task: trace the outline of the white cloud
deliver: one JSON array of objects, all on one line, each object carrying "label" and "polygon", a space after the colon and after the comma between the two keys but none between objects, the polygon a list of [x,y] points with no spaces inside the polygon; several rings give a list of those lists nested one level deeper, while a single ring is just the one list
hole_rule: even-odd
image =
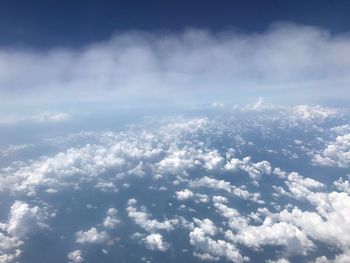
[{"label": "white cloud", "polygon": [[211,259],[218,257],[223,257],[233,262],[239,263],[243,262],[248,261],[248,258],[242,256],[237,248],[232,244],[223,240],[215,240],[208,236],[204,230],[199,227],[195,227],[189,234],[190,240],[191,245],[195,246],[195,247],[201,254],[205,254],[209,255]]},{"label": "white cloud", "polygon": [[350,196],[350,184],[349,180],[344,180],[341,176],[338,180],[334,181],[334,185],[337,189],[338,190],[342,192],[347,192]]},{"label": "white cloud", "polygon": [[228,199],[226,197],[214,195],[212,199],[214,203],[227,203],[228,201]]},{"label": "white cloud", "polygon": [[107,215],[103,222],[103,226],[107,228],[112,229],[116,227],[121,221],[117,218],[117,209],[113,208],[109,208],[107,212]]},{"label": "white cloud", "polygon": [[244,111],[254,111],[259,112],[267,110],[272,110],[276,108],[276,106],[268,103],[263,99],[265,98],[259,97],[257,101],[253,104],[248,104],[241,109]]},{"label": "white cloud", "polygon": [[350,133],[344,135],[340,135],[336,137],[335,141],[329,143],[324,150],[320,153],[314,155],[313,160],[314,163],[323,166],[329,166],[348,167],[350,164]]},{"label": "white cloud", "polygon": [[204,203],[209,202],[209,199],[207,195],[198,193],[194,193],[188,189],[184,189],[184,190],[177,191],[175,192],[176,196],[177,199],[182,201],[185,200],[192,199],[196,202],[200,202]]},{"label": "white cloud", "polygon": [[313,242],[308,238],[306,234],[291,223],[281,222],[276,223],[267,217],[261,225],[250,225],[249,219],[243,216],[235,209],[231,208],[224,204],[220,203],[213,203],[218,212],[224,217],[228,219],[228,225],[234,232],[228,229],[225,233],[226,238],[227,238],[235,243],[243,244],[254,249],[258,250],[267,245],[283,245],[289,254],[298,254],[300,253],[306,255],[308,251],[314,247]]},{"label": "white cloud", "polygon": [[154,219],[150,219],[151,215],[148,213],[144,211],[146,210],[143,206],[141,210],[139,210],[135,207],[133,206],[137,203],[135,199],[131,199],[130,201],[129,199],[128,205],[126,209],[128,213],[128,216],[134,220],[136,224],[137,224],[144,229],[148,231],[152,232],[160,230],[164,230],[169,231],[174,229],[174,225],[178,225],[178,220],[176,219],[171,219],[165,220],[162,222],[160,222]]},{"label": "white cloud", "polygon": [[[12,237],[8,236],[3,233],[0,232],[0,262],[3,263],[7,263],[12,262],[21,255],[21,250],[18,248],[24,243],[16,237]],[[1,230],[1,225],[0,228]]]},{"label": "white cloud", "polygon": [[328,259],[328,258],[324,256],[316,258],[315,263],[348,263],[350,260],[350,250],[348,249],[342,253],[338,255],[336,255],[335,259]]},{"label": "white cloud", "polygon": [[[76,193],[89,189],[112,192],[117,195],[112,189],[117,186],[126,194],[135,186],[134,182],[128,180],[128,176],[138,176],[134,180],[141,180],[149,182],[144,189],[160,189],[171,198],[182,200],[192,200],[179,208],[174,205],[172,209],[195,217],[191,223],[179,215],[167,217],[167,212],[161,219],[134,199],[128,199],[126,210],[129,220],[135,222],[146,234],[133,236],[152,249],[165,251],[169,244],[163,240],[162,232],[183,228],[189,233],[195,256],[201,259],[214,260],[236,260],[240,262],[247,260],[238,248],[243,246],[260,251],[267,246],[277,246],[285,258],[298,253],[304,255],[314,248],[318,249],[316,240],[342,251],[338,258],[346,258],[346,252],[350,246],[349,227],[349,181],[342,178],[337,179],[331,187],[341,192],[331,192],[325,183],[318,181],[316,173],[314,178],[307,178],[296,172],[286,172],[278,168],[273,169],[268,161],[253,162],[253,157],[238,159],[232,156],[247,156],[244,151],[245,143],[241,149],[234,139],[231,145],[227,145],[225,141],[216,145],[223,135],[232,140],[238,133],[243,139],[245,130],[249,132],[260,126],[263,135],[275,136],[270,129],[262,124],[270,120],[270,112],[267,116],[263,116],[245,127],[234,119],[221,121],[199,118],[166,122],[162,127],[154,126],[150,129],[137,132],[113,132],[91,135],[97,137],[98,144],[68,149],[50,157],[44,156],[37,160],[25,162],[17,162],[0,170],[0,186],[3,193],[13,195],[37,194],[32,200],[49,201],[53,194],[59,195],[61,190],[77,189]],[[16,204],[11,209],[8,222],[0,223],[0,251],[6,261],[14,260],[20,252],[21,246],[34,231],[47,227],[46,221],[48,217],[46,205],[31,206],[23,201]],[[110,208],[101,217],[100,225],[84,231],[77,231],[75,238],[76,242],[81,244],[96,243],[113,243],[114,239],[109,240],[107,229],[115,229],[120,222],[120,216],[115,208]],[[253,193],[251,189],[261,189],[249,184],[259,179],[263,183],[265,178],[274,183],[261,185],[267,188],[271,186],[271,192]],[[284,125],[294,125],[296,120],[291,121],[283,114],[275,118],[272,123]],[[274,202],[266,203],[267,208],[261,208],[262,198],[270,194],[273,198],[284,194],[290,204],[285,203],[285,198],[275,198]],[[250,178],[237,178],[226,171],[233,171],[237,169],[247,172]],[[302,121],[297,130],[320,125],[315,121]],[[319,129],[316,136],[328,135],[329,129]],[[239,201],[247,210],[235,205],[237,197],[246,201]],[[289,139],[291,151],[295,150],[294,138]],[[209,202],[211,199],[213,204],[197,206],[198,202]],[[236,183],[242,179],[246,180],[247,186]],[[212,217],[213,212],[218,212],[222,219],[217,221],[218,214]],[[205,216],[198,212],[204,210],[209,212]],[[168,200],[164,204],[180,203]],[[315,143],[303,140],[305,145]],[[160,175],[156,178],[146,175]],[[304,206],[292,207],[301,204]]]},{"label": "white cloud", "polygon": [[67,257],[68,257],[70,263],[81,263],[85,260],[84,259],[82,256],[82,251],[80,250],[77,250],[69,252]]},{"label": "white cloud", "polygon": [[295,172],[291,172],[287,177],[287,179],[291,182],[293,182],[301,186],[305,187],[309,189],[316,189],[324,187],[324,184],[320,183],[320,182],[310,178],[306,178]]},{"label": "white cloud", "polygon": [[331,131],[332,131],[340,135],[344,135],[348,133],[350,133],[350,126],[349,124],[345,124],[347,125],[336,126],[332,128],[331,127]]},{"label": "white cloud", "polygon": [[319,122],[324,121],[330,118],[339,117],[340,113],[341,114],[339,110],[335,108],[327,107],[323,107],[319,105],[314,106],[304,105],[299,105],[294,107],[294,115],[291,117],[300,120],[312,122]]},{"label": "white cloud", "polygon": [[8,221],[7,223],[0,223],[0,262],[3,263],[12,262],[18,258],[22,252],[20,248],[24,241],[29,238],[31,234],[44,229],[48,229],[46,222],[48,218],[48,214],[45,208],[41,208],[37,206],[31,206],[26,203],[22,201],[16,201],[11,205]]},{"label": "white cloud", "polygon": [[219,180],[205,176],[201,178],[196,180],[190,181],[189,185],[194,188],[203,187],[204,187],[221,190],[225,191],[233,195],[243,199],[246,200],[250,200],[256,202],[261,202],[263,201],[259,199],[260,197],[261,196],[257,193],[251,193],[246,190],[243,189],[232,185],[228,182],[223,180]]},{"label": "white cloud", "polygon": [[90,243],[95,244],[103,243],[107,241],[109,237],[105,231],[100,232],[99,233],[95,227],[93,227],[86,231],[79,231],[75,234],[76,238],[75,242],[82,244],[86,244]]},{"label": "white cloud", "polygon": [[[288,101],[292,99],[306,100],[331,98],[342,99],[348,97],[350,59],[342,54],[349,54],[349,35],[334,35],[321,28],[288,24],[275,24],[265,32],[249,35],[232,32],[211,33],[204,30],[187,30],[181,33],[167,34],[127,32],[117,34],[108,41],[93,44],[82,49],[73,50],[59,47],[46,51],[34,51],[15,48],[0,50],[0,93],[1,97],[19,101],[24,100],[38,101],[40,96],[44,102],[50,101],[109,100],[125,101],[125,105],[134,102],[162,101],[166,103],[183,100],[188,101],[223,101],[233,97],[247,99],[240,90],[245,89],[246,94],[263,94],[268,97],[281,97]],[[200,89],[202,96],[197,96]]]},{"label": "white cloud", "polygon": [[6,254],[1,251],[0,260],[1,263],[7,263],[12,262],[17,259],[16,258],[20,257],[21,251],[17,249],[13,254]]},{"label": "white cloud", "polygon": [[49,112],[46,112],[42,113],[33,115],[15,116],[8,116],[4,117],[0,116],[0,124],[12,124],[25,123],[30,122],[31,124],[36,123],[54,123],[63,122],[68,120],[72,117],[67,113],[60,112],[58,113]]},{"label": "white cloud", "polygon": [[48,227],[45,221],[48,219],[48,215],[46,211],[37,206],[31,207],[26,203],[21,201],[16,201],[11,207],[9,218],[6,229],[7,232],[12,235],[20,238],[24,238],[31,233],[43,228],[48,228]]},{"label": "white cloud", "polygon": [[214,224],[213,221],[207,218],[206,218],[202,220],[195,218],[193,218],[193,221],[208,235],[213,236],[217,233],[218,229],[217,228]]},{"label": "white cloud", "polygon": [[21,144],[19,145],[9,145],[8,147],[1,149],[0,150],[0,155],[4,156],[5,157],[13,155],[26,150],[33,148],[36,145],[32,144]]},{"label": "white cloud", "polygon": [[298,208],[294,208],[291,212],[284,210],[277,215],[277,218],[283,221],[292,223],[302,229],[302,231],[314,239],[342,248],[350,248],[350,199],[349,195],[345,193],[332,192],[328,194],[312,194],[309,198],[312,202],[316,203],[317,212],[302,211]]},{"label": "white cloud", "polygon": [[285,222],[273,223],[269,220],[265,220],[263,224],[258,226],[250,226],[244,227],[239,229],[237,234],[233,234],[233,232],[229,231],[226,232],[226,237],[235,242],[237,242],[256,249],[260,249],[262,246],[271,245],[279,246],[280,245],[284,246],[286,250],[289,254],[299,254],[306,255],[308,251],[314,248],[313,242],[309,239],[305,233],[292,224],[287,223]]},{"label": "white cloud", "polygon": [[239,230],[248,226],[249,222],[250,221],[246,218],[240,215],[238,211],[235,209],[231,208],[226,205],[221,203],[222,202],[217,203],[216,204],[214,200],[214,206],[220,214],[228,219],[228,224],[231,229]]},{"label": "white cloud", "polygon": [[152,250],[156,250],[163,251],[167,250],[169,246],[169,244],[164,241],[162,235],[158,233],[154,233],[147,236],[143,239],[148,249]]},{"label": "white cloud", "polygon": [[271,172],[271,166],[269,162],[264,160],[260,162],[254,163],[251,161],[251,157],[246,157],[241,160],[237,159],[238,158],[233,158],[225,165],[225,169],[229,171],[234,171],[240,169],[248,173],[250,177],[254,180],[260,179],[261,175],[264,174],[270,174]]},{"label": "white cloud", "polygon": [[185,190],[177,191],[176,194],[177,199],[182,200],[184,200],[192,198],[194,196],[193,192],[188,189],[183,189]]},{"label": "white cloud", "polygon": [[69,115],[66,113],[44,113],[36,115],[35,115],[30,118],[31,119],[38,122],[58,122],[65,121],[69,119]]}]

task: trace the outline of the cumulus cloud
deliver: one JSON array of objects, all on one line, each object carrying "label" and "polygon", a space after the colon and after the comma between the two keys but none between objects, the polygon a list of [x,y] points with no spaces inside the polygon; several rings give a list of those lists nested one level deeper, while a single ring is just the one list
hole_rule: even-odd
[{"label": "cumulus cloud", "polygon": [[93,227],[86,231],[79,231],[75,234],[76,238],[76,242],[82,244],[89,244],[87,243],[97,244],[106,242],[108,239],[109,238],[106,232],[104,231],[99,232],[95,227]]},{"label": "cumulus cloud", "polygon": [[242,188],[232,185],[228,182],[223,180],[219,180],[205,176],[199,179],[190,181],[189,185],[194,188],[203,187],[225,191],[233,195],[243,199],[246,200],[250,200],[255,202],[262,203],[263,201],[259,199],[260,195],[259,193],[251,193],[248,191]]},{"label": "cumulus cloud", "polygon": [[[338,99],[346,98],[348,94],[350,60],[345,54],[349,53],[349,35],[332,35],[321,28],[288,24],[275,24],[265,32],[249,35],[232,32],[211,33],[205,30],[187,30],[181,33],[162,34],[139,32],[118,33],[109,40],[78,49],[59,47],[45,51],[36,51],[13,48],[0,50],[0,91],[1,97],[19,100],[39,100],[39,95],[45,101],[107,100],[111,98],[120,102],[136,100],[164,100],[168,102],[178,99],[199,100],[197,93],[201,89],[202,98],[222,101],[229,97],[245,97],[241,91],[260,93],[268,97],[283,97],[287,100],[292,98],[301,100],[300,94],[308,99],[323,99],[328,97]],[[213,99],[213,89],[216,94]]]},{"label": "cumulus cloud", "polygon": [[207,195],[198,193],[194,193],[188,189],[185,189],[183,190],[178,191],[174,194],[176,194],[177,199],[182,201],[185,200],[192,199],[196,202],[201,202],[205,203],[209,201],[209,199]]},{"label": "cumulus cloud", "polygon": [[345,250],[344,253],[337,255],[336,256],[334,259],[328,259],[328,258],[324,256],[316,258],[315,263],[346,263],[350,261],[350,250]]},{"label": "cumulus cloud", "polygon": [[337,189],[338,190],[342,192],[347,192],[350,196],[350,184],[349,180],[344,180],[341,176],[338,180],[334,181],[334,185]]},{"label": "cumulus cloud", "polygon": [[173,219],[165,220],[162,222],[160,222],[154,219],[150,219],[151,215],[145,211],[145,207],[144,207],[140,210],[137,209],[134,205],[137,203],[135,199],[130,199],[128,203],[128,205],[126,209],[128,213],[128,216],[134,220],[137,225],[148,231],[152,232],[160,230],[164,230],[169,231],[174,229],[174,225],[176,225],[179,223],[177,219]]},{"label": "cumulus cloud", "polygon": [[255,180],[256,180],[260,178],[262,174],[270,174],[271,172],[271,166],[269,162],[267,161],[263,161],[255,163],[251,162],[251,157],[246,157],[241,160],[237,159],[238,158],[233,158],[225,165],[225,169],[229,171],[233,171],[241,169],[242,170],[248,173],[251,178]]},{"label": "cumulus cloud", "polygon": [[153,233],[155,234],[151,234],[145,237],[143,240],[145,243],[147,248],[151,250],[155,250],[164,251],[168,249],[169,245],[169,244],[164,241],[162,235],[158,233]]},{"label": "cumulus cloud", "polygon": [[40,229],[48,227],[45,221],[48,219],[48,215],[46,211],[37,206],[31,207],[26,203],[21,201],[16,201],[11,207],[9,218],[6,228],[7,232],[12,235],[20,238],[24,238],[31,233]]},{"label": "cumulus cloud", "polygon": [[319,105],[314,106],[306,105],[297,105],[299,106],[295,106],[293,110],[294,116],[291,116],[300,120],[313,122],[318,121],[316,122],[324,121],[331,118],[338,117],[341,113],[338,109],[329,107],[323,107]]},{"label": "cumulus cloud", "polygon": [[343,249],[350,247],[350,231],[349,227],[350,223],[350,207],[349,203],[350,199],[349,195],[345,193],[333,192],[327,194],[315,194],[309,197],[313,203],[316,203],[317,212],[313,212],[303,211],[299,208],[295,208],[291,211],[284,210],[279,213],[276,217],[283,221],[292,223],[300,228],[308,235],[317,240],[323,241]]},{"label": "cumulus cloud", "polygon": [[77,250],[69,252],[67,257],[68,257],[70,263],[81,263],[85,260],[84,259],[82,256],[82,251],[80,250]]},{"label": "cumulus cloud", "polygon": [[12,262],[21,255],[21,251],[20,247],[29,236],[40,230],[48,229],[46,222],[48,218],[48,214],[45,208],[41,208],[38,206],[32,206],[22,201],[16,201],[11,205],[8,221],[7,223],[0,223],[0,261],[5,263]]},{"label": "cumulus cloud", "polygon": [[348,167],[350,164],[350,133],[344,135],[340,135],[336,137],[335,141],[329,143],[323,151],[314,155],[313,160],[314,163],[323,166],[329,166]]},{"label": "cumulus cloud", "polygon": [[215,260],[219,260],[220,257],[223,257],[230,261],[239,263],[243,262],[248,261],[248,258],[242,256],[237,248],[232,244],[224,240],[216,240],[207,235],[205,231],[201,227],[196,227],[189,233],[190,241],[191,245],[195,246],[198,251],[195,255],[209,259],[212,261]]},{"label": "cumulus cloud", "polygon": [[103,226],[107,228],[113,229],[114,228],[120,223],[120,221],[117,217],[117,209],[113,208],[109,208],[107,212],[107,215],[103,222]]},{"label": "cumulus cloud", "polygon": [[3,263],[13,262],[14,260],[20,256],[21,252],[22,251],[18,248],[22,245],[23,242],[16,237],[14,237],[8,236],[3,233],[0,232],[0,262]]},{"label": "cumulus cloud", "polygon": [[214,236],[217,232],[218,231],[216,226],[214,225],[213,221],[207,218],[206,218],[202,220],[195,218],[192,220],[207,234],[211,236]]},{"label": "cumulus cloud", "polygon": [[244,228],[239,229],[236,235],[229,231],[226,232],[226,237],[233,241],[243,244],[247,246],[255,249],[259,249],[263,246],[270,245],[284,246],[289,254],[301,254],[306,255],[308,251],[314,247],[313,242],[309,239],[305,233],[292,224],[284,223],[286,222],[272,223],[268,220],[265,220],[263,224],[258,226],[248,226]]},{"label": "cumulus cloud", "polygon": [[176,193],[177,199],[181,200],[185,200],[193,197],[194,196],[193,192],[188,189],[183,189],[185,190],[177,191]]},{"label": "cumulus cloud", "polygon": [[[321,147],[336,131],[336,136],[345,136],[348,128],[339,124],[335,130],[326,125],[329,118],[333,118],[331,126],[338,116],[307,118],[287,114],[294,112],[294,108],[280,108],[275,111],[244,111],[231,118],[182,118],[160,121],[160,125],[134,131],[91,133],[87,139],[95,138],[96,144],[79,145],[63,151],[61,142],[58,153],[25,162],[14,162],[0,169],[0,190],[5,196],[12,197],[22,196],[29,199],[25,202],[17,201],[10,205],[8,220],[0,224],[0,261],[15,261],[21,253],[22,245],[38,230],[47,228],[48,208],[57,204],[51,201],[62,193],[72,198],[72,203],[91,213],[101,211],[99,225],[64,236],[77,246],[91,244],[112,244],[118,237],[113,239],[112,235],[123,217],[123,225],[136,227],[143,232],[131,236],[149,249],[168,252],[171,242],[176,247],[177,238],[168,243],[163,238],[163,233],[180,229],[188,234],[193,254],[200,259],[212,261],[228,260],[238,262],[247,261],[251,251],[263,253],[264,248],[272,246],[278,252],[270,258],[275,260],[282,256],[286,260],[295,255],[314,257],[313,249],[318,252],[320,241],[340,253],[336,258],[346,260],[350,246],[349,211],[349,182],[344,169],[336,169],[333,185],[329,185],[329,179],[314,173],[315,165],[303,170],[310,160],[298,160],[303,165],[297,166],[298,172],[290,172],[292,165],[284,169],[271,167],[279,160],[252,161],[263,156],[255,144],[263,138],[278,153],[282,152],[280,144],[273,144],[276,140],[292,151],[301,151],[304,146],[313,149],[315,140],[320,142]],[[80,204],[80,194],[84,195],[92,189],[94,194],[115,196],[99,207],[99,198]],[[147,202],[154,197],[142,199],[144,195],[160,194],[164,199],[161,205],[168,207],[162,216],[159,212],[156,201]],[[70,262],[82,260],[83,252],[75,252],[73,247]],[[127,250],[130,239],[123,237],[123,231],[118,234]],[[286,126],[289,138],[287,142],[279,139]],[[257,132],[249,146],[247,137],[252,131]],[[74,136],[68,137],[65,142],[74,146]],[[250,176],[238,176],[234,171],[242,171]],[[302,145],[294,141],[305,135]],[[302,175],[303,171],[310,171],[311,178]],[[333,261],[320,255],[319,260]],[[67,216],[71,214],[71,207],[67,207]],[[280,155],[282,168],[285,156]],[[140,181],[145,186],[141,188],[137,187]],[[87,222],[90,227],[97,222]],[[122,200],[128,200],[125,207]],[[127,211],[120,211],[119,205]],[[247,153],[245,146],[251,147]],[[257,188],[256,181],[262,185]],[[161,193],[153,189],[162,189]],[[66,213],[61,209],[57,213]]]}]

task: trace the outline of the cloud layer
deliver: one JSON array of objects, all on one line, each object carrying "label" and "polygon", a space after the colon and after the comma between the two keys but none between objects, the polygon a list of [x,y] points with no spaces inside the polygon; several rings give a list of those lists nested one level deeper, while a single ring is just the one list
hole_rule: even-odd
[{"label": "cloud layer", "polygon": [[[124,259],[123,253],[145,261],[162,257],[162,262],[170,258],[186,262],[196,257],[201,260],[239,262],[255,262],[256,255],[264,262],[295,262],[295,258],[308,262],[347,262],[350,254],[350,199],[348,149],[349,118],[346,110],[327,107],[301,105],[293,107],[279,107],[267,104],[260,99],[256,104],[223,112],[224,108],[210,108],[206,116],[197,116],[160,119],[155,118],[149,123],[120,131],[108,131],[82,132],[49,140],[52,150],[48,154],[17,159],[20,153],[29,150],[22,145],[12,145],[6,153],[7,158],[13,156],[15,161],[9,163],[0,168],[0,192],[2,196],[0,228],[0,262],[15,262],[22,259],[27,260],[28,250],[39,251],[37,255],[53,252],[41,248],[49,241],[54,241],[59,251],[52,262],[93,262],[97,257],[101,262],[117,258]],[[33,142],[30,149],[46,148],[39,142]]]},{"label": "cloud layer", "polygon": [[205,30],[189,30],[179,33],[159,33],[129,32],[117,33],[109,40],[78,49],[59,47],[46,51],[6,48],[0,48],[0,98],[5,101],[23,103],[71,102],[84,101],[111,101],[127,105],[134,103],[186,103],[193,101],[200,103],[215,100],[244,100],[261,96],[276,100],[317,101],[325,100],[338,101],[349,97],[350,71],[350,57],[345,55],[350,53],[350,39],[348,35],[332,35],[321,28],[301,26],[290,24],[276,24],[263,33],[247,35],[235,32],[225,32],[214,34]]}]

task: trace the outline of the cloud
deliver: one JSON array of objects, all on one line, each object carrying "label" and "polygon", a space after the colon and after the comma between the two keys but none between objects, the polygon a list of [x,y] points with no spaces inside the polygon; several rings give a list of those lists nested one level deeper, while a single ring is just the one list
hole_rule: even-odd
[{"label": "cloud", "polygon": [[85,260],[84,259],[82,256],[82,251],[80,250],[77,250],[69,252],[67,257],[68,257],[70,263],[81,263]]},{"label": "cloud", "polygon": [[244,189],[230,184],[231,183],[223,180],[219,180],[205,176],[199,179],[190,181],[189,185],[193,188],[198,188],[203,187],[225,191],[233,195],[243,199],[246,200],[251,200],[251,201],[260,203],[263,201],[259,199],[261,194],[257,193],[251,193]]},{"label": "cloud", "polygon": [[[332,35],[322,28],[281,23],[273,25],[265,33],[245,34],[230,31],[218,33],[193,29],[177,33],[118,32],[110,40],[75,49],[57,47],[46,51],[11,48],[0,48],[0,96],[11,101],[41,102],[94,101],[117,101],[126,105],[135,102],[175,103],[205,100],[225,101],[229,98],[246,99],[254,93],[269,98],[287,100],[291,99],[300,100],[346,99],[349,95],[348,87],[350,80],[349,76],[350,60],[345,54],[349,53],[349,35]],[[197,97],[199,90],[202,95]]]},{"label": "cloud", "polygon": [[201,227],[196,227],[189,234],[191,246],[192,244],[199,251],[193,255],[200,255],[200,258],[207,258],[211,260],[211,261],[220,259],[218,257],[223,257],[233,262],[239,263],[243,262],[248,261],[248,258],[242,256],[237,248],[232,244],[224,240],[215,240],[206,234],[206,233]]},{"label": "cloud", "polygon": [[234,171],[240,169],[248,173],[250,177],[254,180],[256,180],[260,178],[262,174],[270,174],[271,172],[271,166],[269,162],[267,161],[263,161],[255,163],[251,162],[251,157],[246,157],[241,160],[237,159],[238,158],[233,158],[225,165],[225,169],[228,171]]},{"label": "cloud", "polygon": [[344,168],[349,167],[350,163],[350,133],[344,135],[340,135],[336,137],[335,141],[329,143],[324,150],[320,153],[314,155],[313,160],[314,163],[323,166],[329,166],[346,167]]},{"label": "cloud", "polygon": [[117,217],[117,209],[113,208],[109,208],[107,212],[107,215],[103,222],[103,226],[107,228],[112,229],[116,227],[120,222],[120,221]]},{"label": "cloud", "polygon": [[[90,213],[99,213],[99,225],[90,217],[82,219],[86,229],[71,233],[65,233],[68,242],[75,245],[63,254],[75,250],[74,246],[84,245],[84,249],[89,249],[88,244],[111,244],[119,237],[113,238],[112,233],[117,232],[127,250],[130,234],[116,230],[123,217],[123,225],[132,226],[131,233],[138,231],[143,232],[132,236],[150,249],[163,251],[171,246],[163,238],[164,233],[170,236],[179,230],[187,234],[195,256],[204,260],[228,260],[242,262],[248,259],[244,256],[261,252],[268,247],[278,251],[270,258],[275,260],[280,257],[292,259],[295,254],[308,257],[322,256],[320,242],[330,247],[340,258],[346,258],[350,246],[349,211],[349,183],[344,169],[336,169],[333,185],[329,183],[329,179],[314,172],[317,167],[307,166],[310,159],[298,160],[297,172],[290,172],[294,163],[288,163],[285,171],[272,165],[278,163],[284,166],[286,156],[280,155],[278,159],[268,159],[269,155],[264,155],[264,142],[278,153],[284,148],[297,152],[314,153],[332,143],[333,138],[348,134],[347,127],[343,125],[344,115],[339,120],[337,114],[305,119],[294,113],[294,106],[274,110],[248,111],[237,111],[239,115],[208,118],[178,118],[163,120],[153,119],[151,123],[137,130],[98,132],[68,136],[58,140],[58,152],[38,159],[11,163],[6,167],[0,169],[0,185],[2,194],[8,198],[27,197],[27,201],[17,201],[9,205],[8,220],[0,224],[0,261],[14,261],[18,259],[24,242],[30,242],[31,235],[39,230],[48,228],[48,208],[56,209],[60,216],[69,215],[76,205]],[[91,191],[97,195],[112,196],[111,201],[99,206],[99,198],[81,203],[80,197]],[[151,201],[159,192],[153,189],[162,190],[162,206],[169,207],[159,214],[158,201]],[[62,194],[73,201],[66,210],[58,209]],[[312,178],[301,175],[303,170],[311,173]],[[302,144],[295,144],[295,139],[305,138]],[[233,173],[238,170],[248,174],[242,176]],[[75,253],[77,260],[86,253]],[[170,241],[177,247],[179,241],[174,239]],[[85,144],[92,139],[95,144]],[[120,212],[120,205],[127,210]],[[338,126],[333,130],[329,124]],[[55,231],[56,224],[49,227]],[[322,257],[318,260],[333,260]],[[141,199],[148,194],[151,198]],[[331,117],[333,122],[326,123]],[[317,107],[316,111],[325,111]],[[261,186],[255,185],[258,180]]]},{"label": "cloud", "polygon": [[49,226],[44,222],[48,219],[48,215],[46,211],[37,206],[31,207],[26,203],[21,201],[15,201],[11,207],[9,218],[7,225],[6,230],[10,235],[15,236],[21,238],[25,238],[31,233],[39,229],[47,228]]},{"label": "cloud", "polygon": [[13,155],[14,155],[23,151],[25,151],[29,149],[33,148],[36,146],[33,144],[20,144],[18,145],[9,145],[8,147],[1,149],[0,150],[0,155],[5,156],[3,157],[7,157]]},{"label": "cloud", "polygon": [[195,218],[192,220],[207,234],[211,236],[214,236],[217,232],[218,231],[216,226],[214,225],[213,221],[207,218],[206,218],[202,220]]},{"label": "cloud", "polygon": [[350,210],[350,197],[347,193],[333,192],[327,194],[323,193],[311,193],[311,196],[307,197],[311,202],[316,204],[317,212],[302,211],[301,209],[295,208],[291,211],[284,210],[275,216],[280,220],[291,223],[300,228],[305,233],[312,238],[338,247],[342,249],[350,247],[350,224],[350,216],[349,218]]},{"label": "cloud", "polygon": [[194,196],[193,192],[188,189],[183,189],[185,190],[177,191],[176,194],[177,199],[182,200],[184,200],[192,198]]},{"label": "cloud", "polygon": [[81,244],[85,244],[89,243],[96,244],[103,243],[107,241],[109,237],[105,231],[100,232],[99,233],[95,227],[93,227],[86,231],[79,231],[75,234],[76,238],[76,242]]},{"label": "cloud", "polygon": [[31,119],[38,122],[58,122],[65,121],[69,119],[69,115],[66,113],[44,113],[36,115],[35,115],[30,118]]},{"label": "cloud", "polygon": [[3,263],[13,262],[14,260],[20,256],[21,252],[21,250],[17,247],[19,247],[24,243],[17,238],[8,236],[0,232],[0,262]]},{"label": "cloud", "polygon": [[50,112],[46,112],[42,113],[33,115],[25,115],[27,114],[22,112],[23,116],[14,116],[8,115],[4,116],[0,116],[0,124],[10,125],[13,124],[25,124],[29,123],[33,124],[34,123],[39,124],[52,123],[56,123],[68,121],[71,117],[68,113],[60,112],[56,113]]},{"label": "cloud", "polygon": [[145,237],[143,240],[145,243],[147,248],[151,250],[155,250],[164,251],[168,249],[169,245],[169,244],[164,241],[162,235],[158,233],[153,233],[155,234],[151,234]]},{"label": "cloud", "polygon": [[319,105],[314,106],[306,105],[299,105],[294,107],[294,117],[300,120],[300,119],[304,121],[312,121],[310,122],[318,121],[318,122],[327,120],[335,117],[339,117],[341,114],[340,110],[339,110],[335,108],[327,107],[323,107]]},{"label": "cloud", "polygon": [[349,180],[344,180],[341,176],[339,179],[333,182],[334,186],[336,187],[338,191],[343,192],[347,192],[350,196],[350,184]]},{"label": "cloud", "polygon": [[263,246],[271,245],[278,246],[284,246],[289,254],[298,254],[307,255],[307,252],[311,250],[314,246],[313,242],[309,239],[305,233],[292,224],[286,223],[285,222],[273,223],[269,220],[265,220],[263,224],[258,226],[249,226],[238,229],[238,234],[233,234],[233,232],[229,231],[226,232],[226,237],[233,241],[243,244],[247,246],[255,249],[259,249]]},{"label": "cloud", "polygon": [[208,196],[204,194],[196,193],[194,193],[188,189],[183,189],[185,190],[177,191],[175,194],[177,199],[183,201],[183,200],[194,199],[195,202],[201,202],[205,203],[209,201]]},{"label": "cloud", "polygon": [[145,212],[145,206],[141,211],[134,207],[137,203],[135,199],[130,199],[128,203],[128,205],[126,209],[128,213],[128,216],[134,220],[137,225],[138,225],[147,231],[152,232],[160,230],[164,230],[169,231],[174,229],[174,225],[176,225],[179,223],[178,220],[174,219],[165,220],[162,222],[160,222],[154,219],[150,219],[151,215],[149,213]]},{"label": "cloud", "polygon": [[324,256],[316,258],[315,263],[346,263],[350,261],[350,250],[345,250],[344,253],[337,255],[336,256],[334,259],[328,259],[328,258]]},{"label": "cloud", "polygon": [[48,229],[48,225],[45,223],[48,219],[48,214],[45,208],[41,208],[38,206],[32,206],[22,201],[15,201],[11,206],[8,221],[7,223],[0,223],[0,262],[3,263],[12,262],[18,258],[22,252],[20,247],[24,242],[24,240],[28,239],[30,235],[44,229]]}]

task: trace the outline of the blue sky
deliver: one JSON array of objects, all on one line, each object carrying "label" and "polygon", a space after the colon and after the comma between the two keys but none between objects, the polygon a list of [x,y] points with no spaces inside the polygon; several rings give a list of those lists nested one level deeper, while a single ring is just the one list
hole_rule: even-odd
[{"label": "blue sky", "polygon": [[290,1],[275,1],[271,0],[263,1],[250,0],[246,1],[230,1],[226,0],[214,1],[114,1],[106,0],[98,1],[94,0],[58,1],[44,1],[40,0],[32,1],[11,1],[3,0],[0,5],[0,44],[26,46],[42,48],[65,45],[78,47],[85,44],[110,38],[115,31],[137,30],[154,31],[164,30],[169,31],[175,31],[190,27],[219,31],[231,28],[245,32],[262,32],[272,23],[278,21],[291,21],[299,24],[323,27],[333,33],[346,32],[350,30],[350,20],[348,15],[350,7],[350,2],[341,0],[337,1]]}]

